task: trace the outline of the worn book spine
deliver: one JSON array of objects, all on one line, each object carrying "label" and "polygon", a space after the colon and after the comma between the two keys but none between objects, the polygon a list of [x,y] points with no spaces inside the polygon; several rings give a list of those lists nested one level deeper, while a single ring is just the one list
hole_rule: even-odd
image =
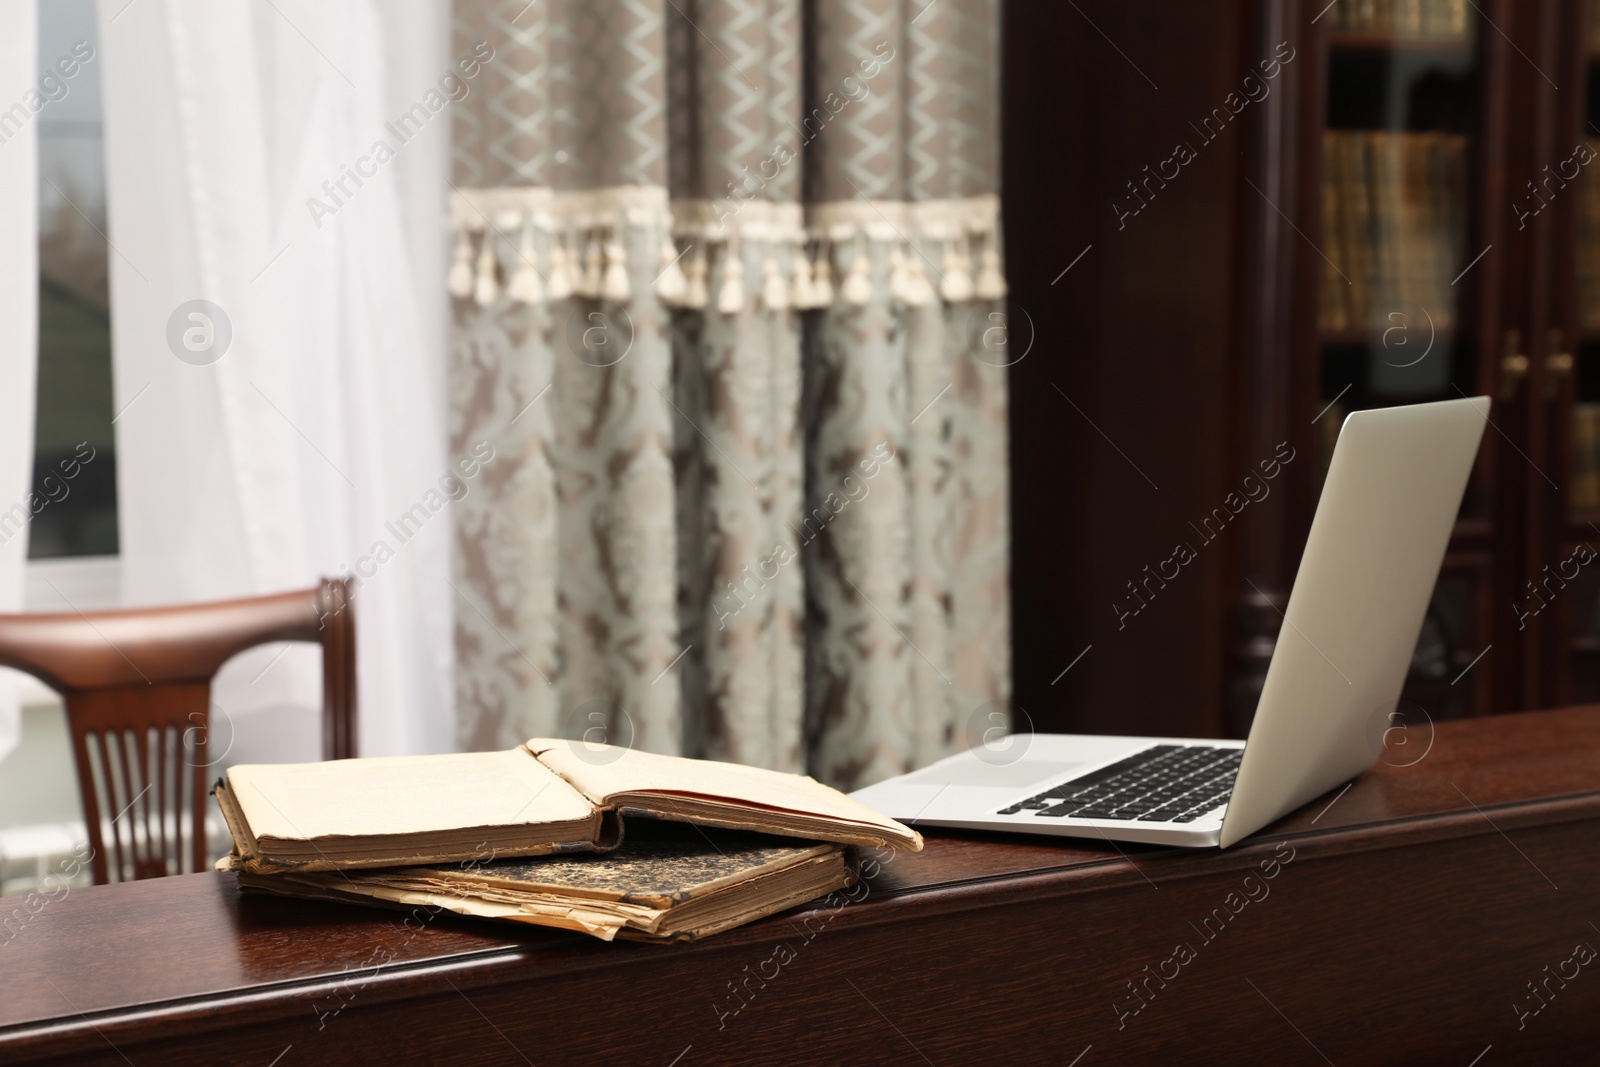
[{"label": "worn book spine", "polygon": [[1369,295],[1373,271],[1368,167],[1368,140],[1361,132],[1348,132],[1340,135],[1343,142],[1341,187],[1344,203],[1342,213],[1350,265],[1347,272],[1351,282],[1351,323],[1353,327],[1365,328],[1369,323]]},{"label": "worn book spine", "polygon": [[1384,131],[1370,133],[1371,198],[1374,210],[1375,287],[1369,323],[1379,331],[1390,325],[1389,313],[1401,310],[1404,302],[1401,290],[1401,214],[1402,200],[1400,154],[1402,143],[1400,135]]},{"label": "worn book spine", "polygon": [[[1411,243],[1412,273],[1410,300],[1423,309],[1436,329],[1443,314],[1441,289],[1438,285],[1441,264],[1437,254],[1434,215],[1428,176],[1429,154],[1437,135],[1430,133],[1420,133],[1407,136],[1404,151],[1405,184],[1409,221],[1408,239]],[[1419,321],[1418,328],[1426,325]]]},{"label": "worn book spine", "polygon": [[1422,306],[1422,261],[1418,212],[1419,198],[1414,188],[1411,164],[1416,138],[1413,134],[1396,132],[1390,135],[1393,145],[1396,259],[1397,265],[1397,284],[1391,312],[1399,312],[1401,319],[1389,318],[1385,326],[1401,322],[1417,328],[1423,325],[1422,321],[1411,322],[1415,309]]},{"label": "worn book spine", "polygon": [[1428,168],[1429,198],[1433,205],[1432,224],[1438,275],[1437,281],[1444,318],[1442,325],[1452,329],[1458,326],[1463,298],[1470,281],[1458,286],[1453,284],[1467,264],[1466,247],[1467,208],[1465,186],[1465,137],[1452,134],[1438,134],[1430,145]]},{"label": "worn book spine", "polygon": [[1427,304],[1437,329],[1446,330],[1453,328],[1455,316],[1453,296],[1449,284],[1454,275],[1451,265],[1448,225],[1448,210],[1438,183],[1443,136],[1438,134],[1424,134],[1419,138],[1414,161],[1418,193],[1421,198],[1422,224],[1421,238],[1425,245],[1426,268],[1425,285]]},{"label": "worn book spine", "polygon": [[1573,407],[1573,475],[1571,483],[1570,506],[1576,510],[1591,510],[1600,507],[1600,405],[1579,403]]},{"label": "worn book spine", "polygon": [[[1591,164],[1582,171],[1580,178],[1579,228],[1576,266],[1580,325],[1586,329],[1600,328],[1600,165]],[[1590,141],[1591,150],[1600,151],[1600,142]]]},{"label": "worn book spine", "polygon": [[1395,29],[1395,12],[1396,0],[1377,0],[1374,7],[1373,31],[1382,34],[1392,34]]},{"label": "worn book spine", "polygon": [[1347,270],[1349,258],[1344,249],[1344,229],[1340,210],[1339,175],[1342,168],[1341,156],[1342,134],[1328,129],[1323,136],[1322,241],[1325,250],[1319,306],[1320,329],[1325,332],[1340,332],[1348,329],[1350,324],[1349,286],[1340,266]]},{"label": "worn book spine", "polygon": [[[1441,199],[1449,214],[1447,234],[1452,281],[1467,265],[1473,254],[1466,246],[1468,223],[1468,176],[1467,172],[1468,152],[1467,137],[1459,135],[1450,135],[1442,141],[1444,165],[1442,169],[1445,192]],[[1463,297],[1463,290],[1453,288],[1458,307]]]},{"label": "worn book spine", "polygon": [[1421,0],[1394,0],[1394,32],[1397,36],[1408,37],[1420,36],[1422,28]]}]

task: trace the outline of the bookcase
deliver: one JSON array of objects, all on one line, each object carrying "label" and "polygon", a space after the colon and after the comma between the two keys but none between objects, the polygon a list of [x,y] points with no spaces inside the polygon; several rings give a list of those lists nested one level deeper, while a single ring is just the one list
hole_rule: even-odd
[{"label": "bookcase", "polygon": [[[1282,354],[1290,365],[1283,379],[1291,427],[1324,468],[1344,414],[1361,408],[1481,395],[1491,397],[1490,422],[1415,654],[1396,725],[1600,698],[1600,307],[1600,183],[1599,116],[1600,5],[1587,0],[1533,4],[1471,0],[1325,0],[1281,7],[1307,53],[1295,104],[1279,116],[1277,133],[1295,146],[1289,154],[1260,153],[1255,164],[1293,187],[1295,225],[1281,261],[1292,294]],[[1236,658],[1234,725],[1244,724],[1270,648],[1271,621],[1241,592],[1242,638]],[[1252,562],[1283,593],[1311,517],[1319,483],[1293,498],[1283,540]]]},{"label": "bookcase", "polygon": [[[1250,722],[1342,417],[1356,409],[1480,395],[1490,397],[1489,423],[1409,672],[1401,719],[1436,721],[1600,699],[1600,10],[1589,0],[1217,0],[1200,11],[1150,0],[1088,0],[1061,6],[1007,3],[1002,141],[1011,314],[1031,327],[1035,354],[1011,368],[1015,696],[1038,729],[1242,736]],[[1112,618],[1127,581],[1284,441],[1296,451],[1287,475],[1129,626]],[[1138,216],[1127,215],[1129,183],[1238,91],[1252,97],[1169,185],[1143,184]],[[1265,92],[1241,80],[1275,54],[1280,62]]]},{"label": "bookcase", "polygon": [[[1289,161],[1262,157],[1259,167],[1290,166],[1299,237],[1286,252],[1294,298],[1286,344],[1289,431],[1316,460],[1318,476],[1294,495],[1283,543],[1273,547],[1260,588],[1286,594],[1331,453],[1343,418],[1356,409],[1496,394],[1496,355],[1498,262],[1488,263],[1501,221],[1496,170],[1504,150],[1507,73],[1492,10],[1463,0],[1339,0],[1332,4],[1298,4],[1298,40],[1305,53],[1296,111],[1279,116],[1300,148]],[[1396,726],[1482,714],[1497,705],[1497,686],[1508,684],[1506,635],[1496,610],[1520,532],[1510,528],[1502,497],[1521,483],[1506,476],[1498,435],[1490,429],[1475,469],[1413,659]],[[1254,588],[1241,605],[1245,626],[1229,724],[1241,731],[1249,721],[1276,629]]]}]

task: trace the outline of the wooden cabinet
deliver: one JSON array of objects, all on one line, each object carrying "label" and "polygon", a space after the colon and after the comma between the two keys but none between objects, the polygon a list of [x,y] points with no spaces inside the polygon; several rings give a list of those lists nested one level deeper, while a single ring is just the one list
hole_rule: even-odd
[{"label": "wooden cabinet", "polygon": [[[1516,696],[1518,639],[1505,593],[1529,533],[1517,504],[1533,471],[1518,406],[1527,390],[1526,358],[1507,313],[1505,288],[1514,239],[1506,232],[1511,100],[1516,82],[1508,68],[1507,5],[1474,6],[1462,0],[1426,4],[1341,0],[1333,4],[1265,5],[1257,17],[1284,19],[1284,32],[1301,51],[1294,102],[1258,128],[1257,180],[1281,188],[1284,200],[1254,210],[1282,211],[1290,224],[1260,256],[1264,270],[1279,270],[1291,299],[1280,307],[1283,343],[1253,353],[1257,377],[1269,373],[1283,388],[1264,397],[1292,413],[1286,430],[1315,460],[1318,476],[1295,483],[1283,536],[1242,560],[1242,570],[1269,596],[1286,598],[1340,422],[1351,410],[1483,395],[1495,398],[1483,445],[1413,660],[1401,712],[1440,720],[1527,705]],[[1230,726],[1246,728],[1279,617],[1255,606],[1261,594],[1247,586],[1240,594],[1241,639],[1233,667],[1237,679]],[[1246,274],[1240,283],[1247,302],[1257,283]],[[1260,420],[1263,413],[1246,407],[1241,417]]]},{"label": "wooden cabinet", "polygon": [[[1413,661],[1401,712],[1436,721],[1600,697],[1600,34],[1600,16],[1587,0],[1256,0],[1218,7],[1192,26],[1167,5],[1088,3],[1050,15],[1011,3],[1007,43],[1005,151],[1013,307],[1028,310],[1044,358],[1014,367],[1016,697],[1039,728],[1241,735],[1248,728],[1341,418],[1358,408],[1488,395],[1490,423]],[[1151,602],[1135,628],[1114,629],[1113,597],[1167,530],[1179,532],[1285,441],[1296,455],[1270,497],[1214,542],[1186,586]],[[1088,244],[1083,264],[1056,282],[1028,278],[1037,253],[1018,248],[1045,235],[1062,236],[1061,265]],[[1083,106],[1122,120],[1060,117],[1036,97],[1047,76],[1090,91]],[[1174,138],[1201,146],[1180,177],[1152,187],[1140,163],[1164,159]],[[1123,521],[1069,520],[1065,507],[1028,496],[1050,478],[1092,516],[1106,509]],[[1038,188],[1053,129],[1068,135],[1072,159],[1055,168],[1057,203]],[[1076,68],[1029,71],[1052,45]],[[1160,492],[1116,483],[1134,461]],[[1141,210],[1132,218],[1106,208],[1133,193]],[[1052,410],[1050,388],[1069,393],[1079,410]],[[1162,389],[1161,378],[1197,382],[1187,392]],[[1080,665],[1058,677],[1073,653],[1092,645]],[[1188,315],[1189,332],[1158,329]]]}]

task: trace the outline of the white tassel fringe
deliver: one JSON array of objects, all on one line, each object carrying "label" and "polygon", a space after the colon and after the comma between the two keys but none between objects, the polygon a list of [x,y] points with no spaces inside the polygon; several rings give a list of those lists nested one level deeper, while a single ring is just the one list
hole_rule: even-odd
[{"label": "white tassel fringe", "polygon": [[464,299],[472,295],[473,285],[472,250],[470,240],[466,231],[462,231],[458,236],[453,255],[453,261],[448,275],[447,290],[454,297]]},{"label": "white tassel fringe", "polygon": [[619,304],[627,301],[631,295],[631,286],[626,265],[626,249],[619,240],[613,239],[605,244],[604,253],[606,264],[601,295],[608,301]]},{"label": "white tassel fringe", "polygon": [[497,268],[494,243],[495,239],[492,235],[486,232],[482,241],[477,263],[477,272],[473,295],[478,306],[487,306],[497,300],[498,290],[496,270]]},{"label": "white tassel fringe", "polygon": [[743,283],[743,263],[737,249],[730,244],[724,258],[723,267],[723,278],[717,301],[717,310],[725,315],[735,315],[744,307],[745,295]]},{"label": "white tassel fringe", "polygon": [[524,225],[520,240],[518,263],[507,286],[507,294],[514,299],[529,305],[536,305],[542,303],[544,296],[543,288],[536,265],[536,250],[534,242],[533,222],[530,216]]},{"label": "white tassel fringe", "polygon": [[869,273],[869,259],[865,245],[859,245],[856,249],[848,272],[841,289],[841,295],[848,304],[857,307],[863,306],[870,300],[872,289]]},{"label": "white tassel fringe", "polygon": [[658,272],[654,285],[657,295],[665,305],[679,307],[684,306],[687,287],[687,279],[680,265],[681,254],[676,251],[674,243],[669,237],[662,242]]}]

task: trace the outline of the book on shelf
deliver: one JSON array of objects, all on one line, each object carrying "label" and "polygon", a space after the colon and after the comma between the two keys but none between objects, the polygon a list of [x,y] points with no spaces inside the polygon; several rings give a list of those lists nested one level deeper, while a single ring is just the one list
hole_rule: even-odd
[{"label": "book on shelf", "polygon": [[921,849],[918,833],[810,777],[720,762],[652,754],[618,747],[540,738],[508,751],[352,759],[300,764],[237,765],[213,789],[234,839],[234,866],[252,875],[468,862],[490,851],[497,859],[616,848],[633,819],[674,821],[845,845]]},{"label": "book on shelf", "polygon": [[[1580,328],[1591,330],[1600,328],[1600,167],[1591,165],[1585,167],[1578,177],[1578,235],[1575,266],[1578,300],[1578,313]],[[1600,155],[1600,141],[1589,141],[1589,149]]]},{"label": "book on shelf", "polygon": [[1570,507],[1574,510],[1600,509],[1600,403],[1578,403],[1573,406],[1572,425],[1573,472],[1570,484]]},{"label": "book on shelf", "polygon": [[[440,909],[461,915],[577,931],[605,940],[686,941],[704,937],[851,887],[860,875],[852,849],[837,843],[812,843],[752,833],[642,820],[631,824],[627,838],[617,851],[506,859],[486,854],[461,863],[353,871],[294,871],[278,874],[239,873],[239,887],[247,892],[405,909]],[[236,861],[228,857],[218,867],[231,869]]]},{"label": "book on shelf", "polygon": [[1468,31],[1468,0],[1338,0],[1328,11],[1332,29],[1350,33],[1377,35],[1391,35],[1401,38],[1440,38],[1463,37]]},{"label": "book on shelf", "polygon": [[1397,326],[1446,330],[1455,327],[1458,295],[1449,286],[1465,249],[1466,199],[1466,137],[1432,132],[1326,130],[1323,141],[1322,229],[1324,260],[1318,329],[1334,333],[1356,330],[1385,331]]},{"label": "book on shelf", "polygon": [[[1344,230],[1347,224],[1346,210],[1350,208],[1341,194],[1345,139],[1334,131],[1325,131],[1323,139],[1322,229],[1324,247],[1335,255],[1344,242]],[[1324,254],[1319,306],[1319,328],[1325,332],[1343,332],[1350,328],[1350,312],[1356,301],[1348,289],[1354,282],[1328,254]]]},{"label": "book on shelf", "polygon": [[1394,134],[1366,134],[1369,144],[1367,159],[1369,167],[1368,197],[1372,212],[1371,246],[1363,254],[1369,265],[1370,283],[1366,313],[1355,318],[1379,329],[1386,329],[1393,313],[1406,317],[1411,300],[1419,294],[1402,290],[1402,283],[1411,281],[1400,272],[1401,256],[1410,228],[1402,224],[1412,215],[1401,184],[1401,143]]}]

